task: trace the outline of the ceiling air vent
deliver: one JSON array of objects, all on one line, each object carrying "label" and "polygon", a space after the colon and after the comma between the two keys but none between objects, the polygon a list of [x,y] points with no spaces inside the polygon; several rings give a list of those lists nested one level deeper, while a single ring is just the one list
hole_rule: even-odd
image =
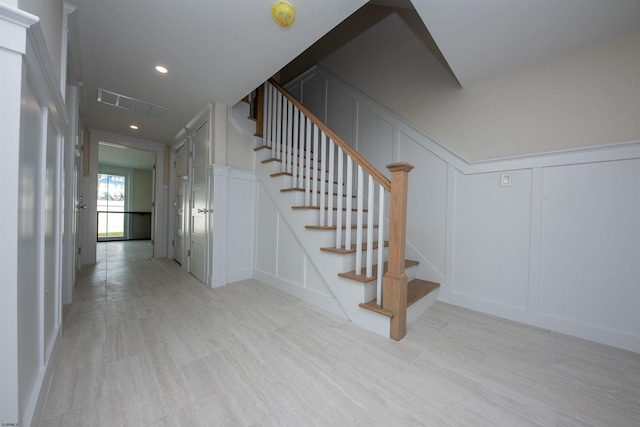
[{"label": "ceiling air vent", "polygon": [[169,110],[167,108],[146,102],[100,88],[99,87],[97,100],[105,104],[127,110],[132,110],[142,114],[148,115],[157,118],[163,118]]}]

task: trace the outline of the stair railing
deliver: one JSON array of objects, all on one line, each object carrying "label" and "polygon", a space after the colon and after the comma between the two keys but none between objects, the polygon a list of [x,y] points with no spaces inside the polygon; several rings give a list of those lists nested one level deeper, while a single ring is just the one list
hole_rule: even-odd
[{"label": "stair railing", "polygon": [[[346,253],[355,251],[355,273],[371,279],[374,266],[373,252],[377,248],[376,302],[384,311],[392,313],[390,335],[392,339],[399,340],[406,334],[406,310],[407,278],[405,272],[406,214],[408,173],[414,167],[404,162],[387,165],[391,173],[391,181],[386,177],[329,128],[272,78],[264,84],[263,99],[263,144],[271,148],[272,158],[281,161],[281,172],[291,176],[292,187],[304,191],[304,206],[319,210],[317,228],[335,229],[335,248]],[[386,231],[385,214],[388,210],[389,222],[388,263],[387,272],[383,276],[385,237]],[[374,227],[378,228],[377,238],[374,240]]]}]

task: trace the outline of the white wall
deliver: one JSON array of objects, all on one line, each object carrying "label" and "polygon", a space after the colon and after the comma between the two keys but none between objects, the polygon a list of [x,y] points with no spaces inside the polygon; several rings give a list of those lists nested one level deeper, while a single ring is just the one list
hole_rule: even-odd
[{"label": "white wall", "polygon": [[61,82],[61,64],[63,17],[63,0],[17,0],[17,8],[23,10],[39,17],[42,29],[55,74],[55,82]]},{"label": "white wall", "polygon": [[132,202],[131,211],[146,211],[150,212],[152,210],[153,190],[152,182],[153,178],[151,170],[147,170],[133,169]]},{"label": "white wall", "polygon": [[[438,298],[444,301],[499,316],[635,351],[640,353],[640,312],[636,306],[640,297],[638,251],[640,236],[640,200],[637,185],[640,180],[640,142],[620,144],[497,160],[469,163],[387,111],[321,68],[315,68],[290,85],[292,93],[302,97],[302,102],[323,110],[325,102],[351,114],[328,114],[328,125],[343,134],[371,162],[379,168],[393,161],[408,161],[416,166],[410,174],[407,257],[421,261],[417,276],[442,283]],[[274,271],[276,252],[258,259],[258,265],[267,265]],[[273,247],[279,247],[275,234],[279,225],[274,223],[273,231],[261,238],[274,240]],[[500,187],[503,173],[512,177],[512,187]],[[265,210],[259,201],[258,209],[259,221],[268,221],[259,213]]]},{"label": "white wall", "polygon": [[326,284],[319,273],[309,260],[304,249],[285,220],[280,214],[276,205],[262,182],[257,182],[256,197],[257,197],[255,218],[256,224],[256,230],[255,278],[295,296],[343,317],[344,313],[337,303],[331,291]]},{"label": "white wall", "polygon": [[215,287],[224,285],[253,277],[254,243],[255,185],[255,177],[253,173],[230,168],[227,166],[213,165],[213,182],[211,199],[213,211],[212,218],[212,248],[210,262],[210,274],[209,283]]},{"label": "white wall", "polygon": [[420,130],[470,161],[536,153],[636,140],[640,139],[640,121],[637,113],[640,109],[640,86],[637,72],[640,68],[640,33],[635,34],[562,58],[463,89],[429,50],[424,27],[416,13],[405,11],[390,15],[352,39],[320,62],[322,66],[352,85]]},{"label": "white wall", "polygon": [[242,133],[238,131],[234,125],[230,121],[227,117],[226,153],[227,157],[227,166],[240,170],[251,171],[253,167],[253,158],[252,135]]},{"label": "white wall", "polygon": [[[139,150],[154,152],[156,157],[155,182],[160,183],[164,182],[165,152],[165,144],[127,136],[92,129],[90,133],[90,148],[89,173],[83,175],[83,188],[84,202],[88,206],[83,215],[82,248],[82,265],[95,264],[96,260],[97,228],[97,213],[96,215],[98,160],[99,141],[108,142]],[[167,256],[167,243],[171,241],[168,237],[168,209],[169,189],[168,185],[158,184],[155,189],[155,199],[156,207],[155,212],[153,257],[163,258]]]},{"label": "white wall", "polygon": [[2,171],[6,202],[1,221],[3,238],[0,269],[3,273],[3,285],[0,289],[0,337],[6,351],[0,352],[0,420],[5,423],[28,426],[39,423],[59,346],[61,326],[61,294],[62,224],[65,213],[62,206],[63,136],[67,120],[66,109],[58,82],[53,71],[42,30],[35,17],[0,4],[0,53],[2,65],[0,112],[4,149],[0,167]]},{"label": "white wall", "polygon": [[[187,136],[204,124],[211,127],[212,141],[211,156],[207,170],[208,188],[210,192],[207,203],[210,211],[208,226],[210,239],[208,246],[207,284],[213,287],[223,286],[229,283],[253,277],[254,208],[255,176],[251,171],[237,169],[223,163],[247,166],[247,160],[241,157],[248,155],[250,160],[248,168],[252,169],[252,158],[251,141],[246,141],[243,135],[235,135],[236,131],[227,114],[227,108],[220,104],[207,104],[176,136],[172,145],[172,162],[176,161],[176,152],[184,143],[189,144]],[[175,200],[176,167],[170,169],[170,182],[169,199]],[[170,242],[174,237],[175,208],[171,207],[168,211]],[[234,147],[235,142],[248,145],[250,150]],[[188,258],[183,261],[183,269],[188,272]],[[189,205],[188,190],[185,203]],[[186,208],[184,215],[191,215]],[[185,230],[186,239],[188,241],[188,230]],[[214,163],[215,159],[223,164]],[[173,257],[173,248],[169,253]]]}]

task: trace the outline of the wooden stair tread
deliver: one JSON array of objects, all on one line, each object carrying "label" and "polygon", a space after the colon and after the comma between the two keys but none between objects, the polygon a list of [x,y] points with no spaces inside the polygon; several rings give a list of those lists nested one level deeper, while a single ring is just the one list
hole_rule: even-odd
[{"label": "wooden stair tread", "polygon": [[393,313],[384,309],[376,303],[376,299],[372,299],[372,300],[365,303],[360,303],[359,306],[363,308],[367,309],[386,316],[390,318],[394,317],[393,316]]},{"label": "wooden stair tread", "polygon": [[[335,231],[337,227],[336,225],[330,226],[318,226],[308,225],[304,227],[306,228],[304,229],[314,230],[333,230]],[[356,229],[358,225],[351,225],[350,229]],[[373,227],[375,228],[379,228],[379,224],[374,224]],[[368,225],[364,224],[362,229],[367,229]],[[346,225],[343,225],[341,228],[346,231]]]},{"label": "wooden stair tread", "polygon": [[[352,244],[350,249],[341,248],[329,247],[320,248],[321,251],[330,252],[340,254],[348,254],[355,253],[356,251],[356,244]],[[373,249],[377,249],[379,245],[378,245],[378,241],[374,242]],[[389,243],[390,242],[386,241],[384,243],[384,247],[388,247]],[[366,244],[363,243],[363,246],[362,251],[366,251]]]},{"label": "wooden stair tread", "polygon": [[[282,163],[282,159],[280,159],[271,157],[267,159],[261,161],[261,163],[266,164],[266,163],[277,162]],[[306,165],[303,165],[303,169],[305,170],[307,169]],[[299,168],[300,164],[296,163],[296,167]],[[319,159],[318,164],[322,164],[322,163]],[[318,170],[321,170],[319,167]]]},{"label": "wooden stair tread", "polygon": [[[305,209],[315,210],[319,210],[321,208],[318,206],[292,206],[292,209],[300,210]],[[357,212],[357,208],[352,208],[352,212]],[[365,213],[369,211],[367,209],[363,209],[363,213]],[[337,207],[334,206],[332,210],[337,211]],[[344,208],[343,207],[342,211],[346,211],[348,209]],[[326,205],[325,210],[329,209]]]},{"label": "wooden stair tread", "polygon": [[[416,279],[408,283],[407,296],[407,307],[412,305],[433,291],[439,288],[440,284],[419,279]],[[375,298],[367,302],[359,304],[360,307],[382,314],[391,318],[393,315],[389,310],[385,310],[376,303],[376,299]]]},{"label": "wooden stair tread", "polygon": [[[282,192],[292,192],[296,191],[300,192],[304,192],[307,191],[303,188],[287,188],[279,190]],[[329,191],[325,191],[324,195],[329,195]],[[334,193],[331,194],[334,196],[338,196],[338,194],[334,192]],[[352,198],[357,198],[356,194],[352,195]],[[320,191],[316,191],[317,195],[318,194],[322,193]],[[346,193],[341,196],[346,197]]]},{"label": "wooden stair tread", "polygon": [[408,284],[407,295],[407,307],[409,307],[441,286],[437,283],[419,279],[415,279]]},{"label": "wooden stair tread", "polygon": [[[373,265],[372,272],[373,276],[369,277],[366,276],[366,267],[361,268],[361,274],[356,274],[355,270],[349,272],[343,273],[339,273],[338,276],[348,279],[364,283],[368,283],[377,279],[377,270],[378,264]],[[418,265],[420,263],[417,261],[409,260],[405,260],[405,269]],[[383,266],[383,272],[386,272],[388,269],[388,262],[385,262]]]},{"label": "wooden stair tread", "polygon": [[[278,172],[270,174],[271,177],[288,176],[289,176],[293,177],[293,173],[289,172]],[[336,181],[332,181],[332,182],[327,179],[323,181],[327,184],[336,185],[340,184]],[[316,181],[322,182],[322,177],[317,177]],[[307,179],[307,177],[302,175],[302,179]],[[341,184],[344,186],[345,184],[346,183]]]},{"label": "wooden stair tread", "polygon": [[[271,157],[269,158],[261,161],[261,163],[278,162],[282,162],[282,159]],[[318,159],[317,162],[319,164],[323,163],[322,159]],[[307,161],[307,159],[306,155],[303,155],[303,160]],[[270,149],[270,147],[264,146],[260,146],[265,147],[260,149]],[[299,158],[300,158],[300,154],[299,153],[295,156]],[[315,162],[315,159],[311,159],[311,163]],[[296,166],[300,166],[299,163],[296,162]],[[306,169],[306,164],[302,166]]]}]

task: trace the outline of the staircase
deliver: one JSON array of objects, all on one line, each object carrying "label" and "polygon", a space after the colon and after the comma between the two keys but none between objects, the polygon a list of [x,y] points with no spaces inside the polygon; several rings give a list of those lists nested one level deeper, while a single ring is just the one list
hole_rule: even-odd
[{"label": "staircase", "polygon": [[387,165],[392,176],[389,180],[311,113],[276,82],[271,80],[252,94],[248,99],[251,103],[250,115],[256,122],[256,173],[312,262],[351,321],[366,328],[398,340],[405,336],[407,323],[418,316],[435,301],[435,292],[439,284],[415,278],[418,262],[405,259],[407,190],[408,176],[413,166],[403,162]]}]

